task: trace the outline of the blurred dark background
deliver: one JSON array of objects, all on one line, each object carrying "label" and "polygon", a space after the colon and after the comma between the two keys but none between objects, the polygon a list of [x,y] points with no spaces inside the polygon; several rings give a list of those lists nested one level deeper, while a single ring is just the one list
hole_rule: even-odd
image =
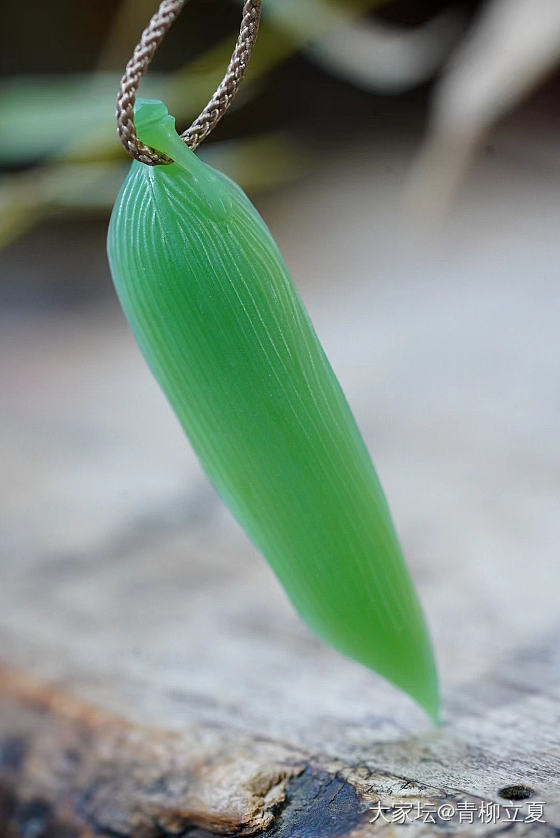
[{"label": "blurred dark background", "polygon": [[[120,72],[154,7],[152,2],[129,3],[104,0],[91,5],[57,1],[50,3],[6,4],[0,36],[0,69],[5,85],[2,91],[4,125],[12,123],[8,153],[1,153],[3,136],[0,129],[0,164],[5,172],[1,221],[4,225],[3,280],[1,293],[4,306],[74,304],[109,290],[102,243],[108,211],[123,172],[124,159],[115,136],[105,135],[102,147],[89,150],[90,162],[97,158],[114,160],[114,176],[91,201],[89,190],[66,202],[64,185],[53,201],[50,195],[30,197],[36,172],[38,192],[56,192],[56,167],[48,165],[56,146],[49,134],[42,149],[40,139],[46,123],[58,123],[64,137],[64,119],[70,135],[91,103],[92,92],[87,89],[87,74],[111,73],[103,87],[102,103],[105,123],[110,126],[114,93]],[[370,83],[358,84],[339,67],[330,67],[302,48],[311,40],[303,29],[297,37],[266,17],[258,53],[263,65],[251,90],[219,125],[204,147],[203,154],[214,146],[220,163],[220,146],[237,141],[240,154],[232,173],[243,167],[243,140],[249,137],[282,138],[277,157],[271,147],[269,172],[257,172],[244,183],[258,200],[258,195],[312,174],[327,154],[344,154],[351,145],[362,142],[390,145],[394,137],[417,143],[425,130],[431,91],[441,67],[393,89],[379,90],[374,73]],[[154,74],[172,74],[209,56],[209,66],[221,70],[215,46],[232,40],[239,23],[239,3],[218,0],[191,0],[157,53],[152,68]],[[442,60],[465,34],[481,5],[480,0],[433,0],[421,3],[406,1],[360,3],[337,0],[324,5],[356,23],[390,27],[389,32],[416,32],[436,18],[450,18]],[[184,125],[193,115],[187,101],[177,123]],[[31,132],[35,138],[29,149],[26,144]],[[89,253],[85,264],[81,252]],[[106,183],[106,171],[99,178]]]},{"label": "blurred dark background", "polygon": [[[154,7],[154,3],[107,0],[81,5],[59,1],[50,3],[7,4],[2,13],[3,25],[0,34],[0,105],[3,111],[0,126],[0,238],[4,276],[1,292],[4,306],[75,303],[108,289],[108,277],[103,262],[104,225],[125,166],[112,126],[113,97],[120,72]],[[264,0],[265,20],[255,59],[255,72],[236,104],[200,152],[239,180],[255,197],[313,175],[330,154],[351,154],[353,147],[369,143],[373,151],[396,143],[419,147],[428,131],[434,91],[447,65],[493,4],[482,0],[378,1],[325,0],[301,3]],[[155,58],[146,93],[167,97],[180,125],[187,125],[210,92],[225,63],[239,20],[240,3],[215,0],[190,0]],[[523,131],[560,135],[557,81],[552,60],[518,93],[504,115]],[[506,48],[489,25],[480,27],[491,52]],[[371,50],[348,61],[356,38],[371,38]],[[482,153],[493,154],[495,140],[482,119]],[[183,78],[173,92],[158,79]],[[519,74],[530,77],[535,68],[519,65]],[[103,124],[99,142],[90,129]],[[354,27],[345,48],[345,26]],[[85,266],[79,252],[82,248],[90,255]],[[498,126],[504,116],[494,104]],[[542,51],[536,33],[534,55]],[[189,102],[194,79],[197,92]],[[74,271],[76,257],[82,266]]]}]

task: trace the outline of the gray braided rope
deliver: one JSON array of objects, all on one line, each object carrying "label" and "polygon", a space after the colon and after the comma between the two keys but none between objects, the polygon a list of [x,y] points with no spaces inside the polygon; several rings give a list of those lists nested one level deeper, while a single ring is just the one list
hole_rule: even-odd
[{"label": "gray braided rope", "polygon": [[[141,162],[152,166],[171,162],[169,157],[141,142],[137,136],[134,120],[134,106],[140,81],[150,64],[158,47],[185,4],[186,0],[163,0],[145,29],[127,65],[119,86],[116,115],[119,138],[127,153]],[[232,56],[223,79],[207,105],[181,137],[189,148],[193,150],[207,137],[228,109],[240,86],[252,54],[258,31],[261,12],[261,0],[245,0],[240,31]]]}]

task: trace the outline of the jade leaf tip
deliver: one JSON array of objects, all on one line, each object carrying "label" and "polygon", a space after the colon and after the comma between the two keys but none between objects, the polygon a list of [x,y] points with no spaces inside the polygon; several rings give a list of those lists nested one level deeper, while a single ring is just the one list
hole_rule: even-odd
[{"label": "jade leaf tip", "polygon": [[135,119],[137,131],[139,135],[154,126],[164,124],[175,129],[175,121],[174,117],[170,115],[167,108],[163,102],[156,99],[146,99],[142,98],[137,100],[134,110]]},{"label": "jade leaf tip", "polygon": [[175,125],[175,119],[169,112],[165,104],[157,99],[140,98],[136,101],[134,113],[137,135],[142,142],[167,156],[173,161],[193,164],[192,159],[194,155],[177,133]]},{"label": "jade leaf tip", "polygon": [[435,726],[439,728],[441,721],[439,691],[437,681],[431,685],[431,689],[425,695],[416,697],[414,696],[422,708],[427,714]]}]

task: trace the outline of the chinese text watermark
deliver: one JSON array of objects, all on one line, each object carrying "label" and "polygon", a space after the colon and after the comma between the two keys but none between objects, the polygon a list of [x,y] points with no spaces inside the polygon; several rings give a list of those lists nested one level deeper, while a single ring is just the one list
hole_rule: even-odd
[{"label": "chinese text watermark", "polygon": [[523,806],[498,804],[493,802],[483,801],[478,803],[469,801],[445,802],[437,806],[431,806],[418,801],[383,807],[379,801],[369,808],[371,812],[370,823],[381,821],[394,824],[421,823],[491,824],[521,822],[526,823],[546,823],[544,815],[545,801],[532,801]]}]

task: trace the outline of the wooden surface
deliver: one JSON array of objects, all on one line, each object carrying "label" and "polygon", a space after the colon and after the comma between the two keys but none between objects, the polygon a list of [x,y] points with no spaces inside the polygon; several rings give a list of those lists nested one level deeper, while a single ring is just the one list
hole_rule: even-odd
[{"label": "wooden surface", "polygon": [[[262,206],[287,257],[376,460],[433,631],[442,682],[444,725],[436,731],[406,696],[324,646],[299,622],[271,573],[213,493],[141,360],[112,300],[84,309],[5,312],[0,335],[2,374],[2,554],[0,602],[0,822],[6,836],[140,836],[254,834],[307,837],[343,835],[499,834],[560,835],[559,423],[558,283],[558,182],[528,176],[505,156],[483,164],[442,237],[425,242],[403,234],[395,205],[403,164],[397,149],[391,159],[356,158],[353,170],[330,168],[328,177]],[[487,803],[506,804],[499,791],[508,785],[530,788],[513,825]],[[406,803],[421,809],[409,826],[391,823]],[[428,815],[445,803],[456,809],[452,823]],[[472,823],[457,824],[459,804],[477,810]],[[5,257],[6,270],[22,270],[17,248]],[[544,802],[543,822],[527,822],[540,800]],[[387,808],[374,825],[369,823],[376,802]],[[43,267],[28,249],[27,271]],[[79,273],[85,254],[76,252],[74,269]]]}]

